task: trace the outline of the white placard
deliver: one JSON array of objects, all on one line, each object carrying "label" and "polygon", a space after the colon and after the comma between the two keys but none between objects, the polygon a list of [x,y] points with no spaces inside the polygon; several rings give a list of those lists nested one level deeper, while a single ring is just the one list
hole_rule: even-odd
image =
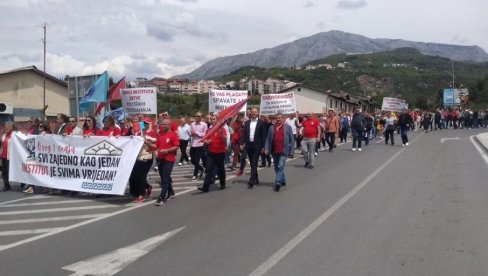
[{"label": "white placard", "polygon": [[[242,90],[212,90],[209,94],[209,112],[219,112],[228,107],[238,103],[243,100],[247,99],[248,95],[248,91]],[[245,112],[247,107],[247,103],[241,108],[240,112]]]},{"label": "white placard", "polygon": [[26,135],[16,133],[12,135],[9,151],[10,155],[9,179],[13,181],[52,188],[100,194],[116,194],[121,195],[125,194],[126,185],[139,152],[143,144],[143,139],[139,137],[108,137],[94,136],[85,138],[81,136],[39,135]]},{"label": "white placard", "polygon": [[296,106],[295,101],[294,92],[287,92],[289,93],[273,94],[266,94],[261,96],[260,115],[275,115],[278,113],[287,114],[296,113]]},{"label": "white placard", "polygon": [[147,87],[143,88],[130,88],[120,89],[121,99],[125,111],[125,115],[146,114],[157,114],[157,93],[155,87]]},{"label": "white placard", "polygon": [[382,106],[382,110],[386,111],[403,112],[401,111],[405,108],[406,104],[405,100],[401,99],[386,97],[383,98]]}]

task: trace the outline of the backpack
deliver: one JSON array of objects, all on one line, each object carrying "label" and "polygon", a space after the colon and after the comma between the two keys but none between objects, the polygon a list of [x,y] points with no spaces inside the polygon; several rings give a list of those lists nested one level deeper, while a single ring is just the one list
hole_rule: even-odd
[{"label": "backpack", "polygon": [[364,119],[362,115],[360,114],[355,114],[352,119],[351,123],[351,127],[355,129],[359,129],[364,128]]},{"label": "backpack", "polygon": [[344,116],[343,119],[342,123],[343,127],[349,127],[349,120],[348,116]]}]

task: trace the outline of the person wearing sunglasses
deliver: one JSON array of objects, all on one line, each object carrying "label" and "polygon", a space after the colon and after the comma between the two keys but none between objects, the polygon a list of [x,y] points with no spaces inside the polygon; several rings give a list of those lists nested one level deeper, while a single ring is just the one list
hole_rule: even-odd
[{"label": "person wearing sunglasses", "polygon": [[70,116],[68,120],[67,126],[65,128],[63,135],[78,136],[79,136],[83,135],[83,131],[78,125],[78,121],[76,117],[72,116]]},{"label": "person wearing sunglasses", "polygon": [[89,115],[91,116],[86,117],[85,122],[83,126],[83,135],[84,137],[95,136],[100,136],[101,134],[100,130],[97,126],[95,117],[93,115]]},{"label": "person wearing sunglasses", "polygon": [[38,118],[34,117],[30,117],[28,121],[28,128],[26,132],[26,134],[37,135],[38,133],[38,126],[40,122],[40,120]]}]

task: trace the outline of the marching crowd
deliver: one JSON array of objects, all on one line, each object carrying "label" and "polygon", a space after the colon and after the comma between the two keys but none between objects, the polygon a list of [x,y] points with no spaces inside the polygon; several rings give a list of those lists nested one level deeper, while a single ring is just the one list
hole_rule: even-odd
[{"label": "marching crowd", "polygon": [[[294,158],[295,150],[300,150],[303,156],[305,168],[315,169],[315,158],[319,153],[320,148],[333,152],[338,142],[345,143],[352,137],[352,151],[361,152],[363,143],[366,147],[372,138],[383,139],[385,144],[395,145],[395,134],[400,134],[402,147],[409,146],[408,131],[428,131],[452,128],[456,129],[488,127],[488,111],[449,109],[438,109],[432,112],[415,110],[413,111],[364,113],[357,109],[353,112],[342,112],[338,114],[333,110],[328,110],[322,114],[277,114],[273,116],[259,116],[258,108],[252,108],[245,113],[229,119],[219,128],[217,113],[205,116],[200,111],[190,118],[181,118],[178,123],[171,119],[168,112],[159,113],[156,121],[140,114],[117,121],[110,116],[103,117],[103,125],[99,127],[94,116],[82,118],[58,114],[53,127],[47,122],[33,117],[28,120],[28,128],[23,133],[34,135],[104,136],[108,137],[133,136],[141,136],[144,140],[144,144],[139,153],[129,179],[129,192],[134,198],[134,202],[141,202],[152,196],[152,187],[147,181],[148,173],[156,162],[154,169],[158,171],[161,179],[161,191],[155,204],[159,207],[175,196],[171,176],[174,165],[183,166],[191,162],[193,168],[192,181],[203,181],[198,190],[204,193],[209,192],[211,185],[219,180],[219,189],[226,189],[226,174],[230,170],[241,176],[245,167],[249,164],[251,171],[247,185],[251,189],[260,183],[257,167],[275,167],[274,191],[278,192],[286,185],[285,168],[287,159]],[[4,184],[2,191],[12,190],[9,180],[9,160],[8,145],[12,134],[16,129],[15,123],[10,121],[5,124],[1,142],[2,176]],[[40,186],[20,184],[25,193],[43,192]],[[78,194],[72,191],[59,191],[64,194]],[[214,126],[218,127],[217,131],[210,131]],[[178,163],[176,159],[178,151],[180,152]]]}]

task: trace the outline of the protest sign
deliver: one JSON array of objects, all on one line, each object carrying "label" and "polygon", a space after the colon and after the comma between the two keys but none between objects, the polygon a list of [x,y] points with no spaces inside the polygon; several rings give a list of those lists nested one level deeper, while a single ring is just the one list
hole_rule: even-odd
[{"label": "protest sign", "polygon": [[[209,94],[209,112],[219,112],[230,106],[231,106],[248,98],[248,91],[242,90],[212,90]],[[240,112],[245,112],[246,110],[247,104],[241,108]]]},{"label": "protest sign", "polygon": [[405,100],[401,99],[386,97],[383,98],[382,106],[382,110],[387,111],[402,112],[406,105]]},{"label": "protest sign", "polygon": [[294,92],[287,92],[289,93],[273,94],[266,94],[261,96],[260,115],[274,115],[278,113],[287,114],[296,113],[296,106],[295,101]]},{"label": "protest sign", "polygon": [[127,182],[139,152],[143,144],[143,139],[139,137],[108,137],[94,136],[87,138],[80,136],[36,135],[26,135],[16,133],[12,135],[9,151],[10,155],[10,168],[9,173],[10,181],[13,181],[52,188],[100,194],[124,194]]},{"label": "protest sign", "polygon": [[120,89],[121,98],[122,104],[125,110],[125,115],[146,114],[157,114],[157,95],[155,87],[146,87],[144,88],[132,88]]}]

